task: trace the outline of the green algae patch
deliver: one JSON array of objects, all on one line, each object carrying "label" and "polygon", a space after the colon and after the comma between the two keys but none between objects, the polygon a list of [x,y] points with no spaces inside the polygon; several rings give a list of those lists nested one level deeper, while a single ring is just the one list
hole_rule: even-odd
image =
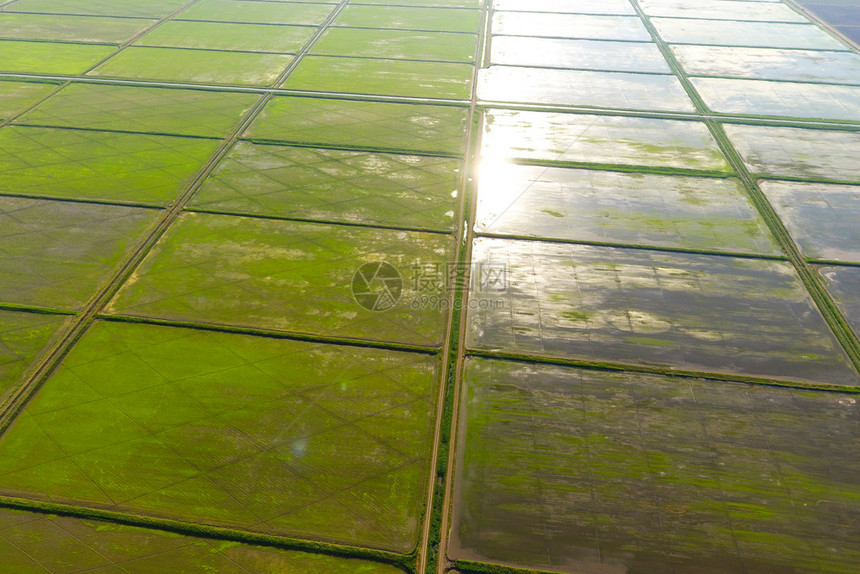
[{"label": "green algae patch", "polygon": [[[675,254],[638,250],[481,238],[474,243],[474,266],[505,270],[504,281],[472,287],[467,342],[470,348],[591,361],[621,363],[819,383],[857,386],[860,380],[789,262],[694,254]],[[573,321],[562,314],[565,310],[583,313],[586,319]],[[642,338],[661,340],[661,345],[643,344]]]},{"label": "green algae patch", "polygon": [[243,52],[231,52],[132,46],[88,74],[92,76],[125,79],[137,79],[225,85],[262,86],[271,86],[293,59],[292,55]]},{"label": "green algae patch", "polygon": [[181,535],[163,531],[94,520],[9,509],[1,509],[0,514],[0,550],[4,557],[4,564],[16,572],[47,572],[52,574],[93,570],[108,573],[131,572],[142,573],[171,571],[181,568],[187,571],[238,574],[253,572],[264,574],[306,574],[310,572],[330,572],[334,574],[402,574],[402,570],[389,565],[358,559],[344,558]]},{"label": "green algae patch", "polygon": [[71,84],[19,119],[17,123],[57,127],[81,128],[209,137],[224,137],[237,127],[242,118],[258,100],[258,95],[208,91],[93,84]]},{"label": "green algae patch", "polygon": [[75,504],[271,534],[407,552],[416,544],[433,432],[438,362],[433,356],[146,325],[99,322],[85,335],[0,441],[0,489],[50,501]]},{"label": "green algae patch", "polygon": [[268,104],[244,135],[252,139],[341,147],[353,147],[408,152],[418,152],[460,155],[464,151],[468,109],[448,106],[308,98],[276,97]]},{"label": "green algae patch", "polygon": [[65,44],[45,42],[36,42],[5,40],[0,40],[0,72],[75,75],[81,74],[114,52],[117,47],[105,45]]},{"label": "green algae patch", "polygon": [[69,317],[58,315],[52,315],[13,311],[0,309],[0,400],[5,400],[8,393],[16,388],[22,377],[69,321]]},{"label": "green algae patch", "polygon": [[[267,329],[333,337],[419,345],[438,345],[442,340],[445,315],[444,306],[415,303],[422,296],[445,298],[445,285],[420,283],[415,266],[440,265],[442,269],[450,258],[451,238],[447,235],[218,215],[187,213],[166,234],[110,304],[109,311],[120,314]],[[376,270],[368,271],[367,285],[359,286],[359,272],[367,264],[387,263],[395,272],[376,280]],[[364,301],[362,295],[371,300],[376,293],[382,300]]]},{"label": "green algae patch", "polygon": [[137,135],[105,132],[17,127],[0,128],[0,170],[4,173],[0,192],[58,198],[115,201],[164,205],[174,200],[217,148],[219,141],[152,135]]},{"label": "green algae patch", "polygon": [[307,56],[284,84],[285,88],[320,92],[382,95],[410,97],[466,100],[470,98],[473,69],[472,64],[339,57]]},{"label": "green algae patch", "polygon": [[457,191],[462,174],[462,163],[457,160],[436,157],[253,144],[240,141],[214,171],[194,197],[191,206],[198,209],[304,219],[442,230],[453,230]]},{"label": "green algae patch", "polygon": [[60,202],[11,197],[0,197],[0,251],[4,255],[0,260],[0,302],[70,309],[79,309],[94,295],[101,283],[107,279],[111,271],[142,236],[160,213],[155,210],[115,206]]},{"label": "green algae patch", "polygon": [[859,418],[855,399],[848,395],[780,389],[692,379],[679,382],[670,378],[471,358],[467,363],[461,407],[460,441],[450,556],[456,559],[565,572],[627,572],[638,574],[667,570],[732,574],[752,564],[757,572],[850,572],[859,556],[851,535],[860,520],[860,488],[854,468],[857,454],[850,437]]}]

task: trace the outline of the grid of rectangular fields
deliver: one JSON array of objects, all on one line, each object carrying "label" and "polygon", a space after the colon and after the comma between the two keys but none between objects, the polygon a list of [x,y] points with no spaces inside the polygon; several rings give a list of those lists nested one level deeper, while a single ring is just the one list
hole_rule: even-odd
[{"label": "grid of rectangular fields", "polygon": [[860,284],[857,224],[860,213],[860,52],[787,3],[725,0],[632,0],[605,5],[579,2],[495,0],[476,88],[482,128],[470,241],[470,278],[452,433],[451,483],[443,536],[447,536],[446,556],[457,572],[669,573],[854,572],[859,557],[853,539],[860,522],[855,452],[858,423]]},{"label": "grid of rectangular fields", "polygon": [[427,269],[447,269],[457,257],[474,112],[470,107],[485,13],[477,3],[447,0],[405,6],[329,1],[195,0],[16,0],[0,3],[0,459],[0,556],[15,571],[148,573],[170,570],[309,574],[318,572],[411,573],[428,560],[427,540],[448,360],[453,282],[426,282]]},{"label": "grid of rectangular fields", "polygon": [[346,347],[159,326],[99,322],[87,333],[8,431],[0,445],[0,483],[5,492],[22,493],[51,500],[125,510],[286,535],[310,537],[405,552],[414,545],[431,441],[438,365],[433,357],[376,349]]},{"label": "grid of rectangular fields", "polygon": [[860,247],[860,50],[784,0],[0,0],[0,570],[14,572],[157,574],[163,572],[433,574],[663,574],[856,574],[860,517]]}]

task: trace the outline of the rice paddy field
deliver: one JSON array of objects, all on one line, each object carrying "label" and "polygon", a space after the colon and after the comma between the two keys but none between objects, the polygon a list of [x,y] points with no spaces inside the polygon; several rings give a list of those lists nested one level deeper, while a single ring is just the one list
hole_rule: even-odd
[{"label": "rice paddy field", "polygon": [[852,3],[761,0],[0,0],[0,572],[19,573],[707,574],[859,574],[860,557],[860,61]]}]

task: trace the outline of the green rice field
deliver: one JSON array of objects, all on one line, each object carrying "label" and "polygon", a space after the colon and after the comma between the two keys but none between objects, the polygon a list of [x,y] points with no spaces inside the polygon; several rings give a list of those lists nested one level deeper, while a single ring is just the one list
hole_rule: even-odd
[{"label": "green rice field", "polygon": [[[858,574],[860,527],[860,47],[795,0],[92,0],[0,0],[0,572],[31,574]],[[849,3],[816,8],[815,14],[851,13]]]}]

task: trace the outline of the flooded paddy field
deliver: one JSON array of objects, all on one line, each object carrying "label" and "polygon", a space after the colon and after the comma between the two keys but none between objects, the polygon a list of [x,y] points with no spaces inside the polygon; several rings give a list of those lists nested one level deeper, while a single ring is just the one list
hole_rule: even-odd
[{"label": "flooded paddy field", "polygon": [[[502,295],[491,290],[474,292],[477,302],[470,314],[468,345],[475,350],[492,350],[594,361],[667,366],[688,371],[719,372],[857,385],[857,375],[804,290],[801,282],[788,262],[600,247],[480,238],[475,245],[474,260],[487,267],[504,266],[507,270],[507,291]],[[501,298],[501,306],[488,303]]]},{"label": "flooded paddy field", "polygon": [[836,302],[842,310],[855,332],[860,333],[860,268],[854,267],[820,267],[819,272],[825,278],[827,287]]},{"label": "flooded paddy field", "polygon": [[0,561],[17,572],[154,574],[159,572],[437,574],[856,573],[860,509],[858,393],[860,389],[860,50],[793,0],[51,0],[0,0]]},{"label": "flooded paddy field", "polygon": [[631,173],[552,167],[527,166],[488,161],[481,167],[479,195],[475,227],[484,233],[589,242],[600,242],[688,249],[779,255],[781,251],[744,191],[738,180],[643,173]]},{"label": "flooded paddy field", "polygon": [[832,394],[696,380],[686,380],[476,359],[467,363],[460,439],[467,445],[457,474],[460,486],[452,544],[458,557],[471,560],[495,559],[513,565],[574,572],[817,572],[822,562],[834,571],[850,572],[859,557],[853,539],[859,521],[856,453],[849,448],[858,426],[857,399]]}]

